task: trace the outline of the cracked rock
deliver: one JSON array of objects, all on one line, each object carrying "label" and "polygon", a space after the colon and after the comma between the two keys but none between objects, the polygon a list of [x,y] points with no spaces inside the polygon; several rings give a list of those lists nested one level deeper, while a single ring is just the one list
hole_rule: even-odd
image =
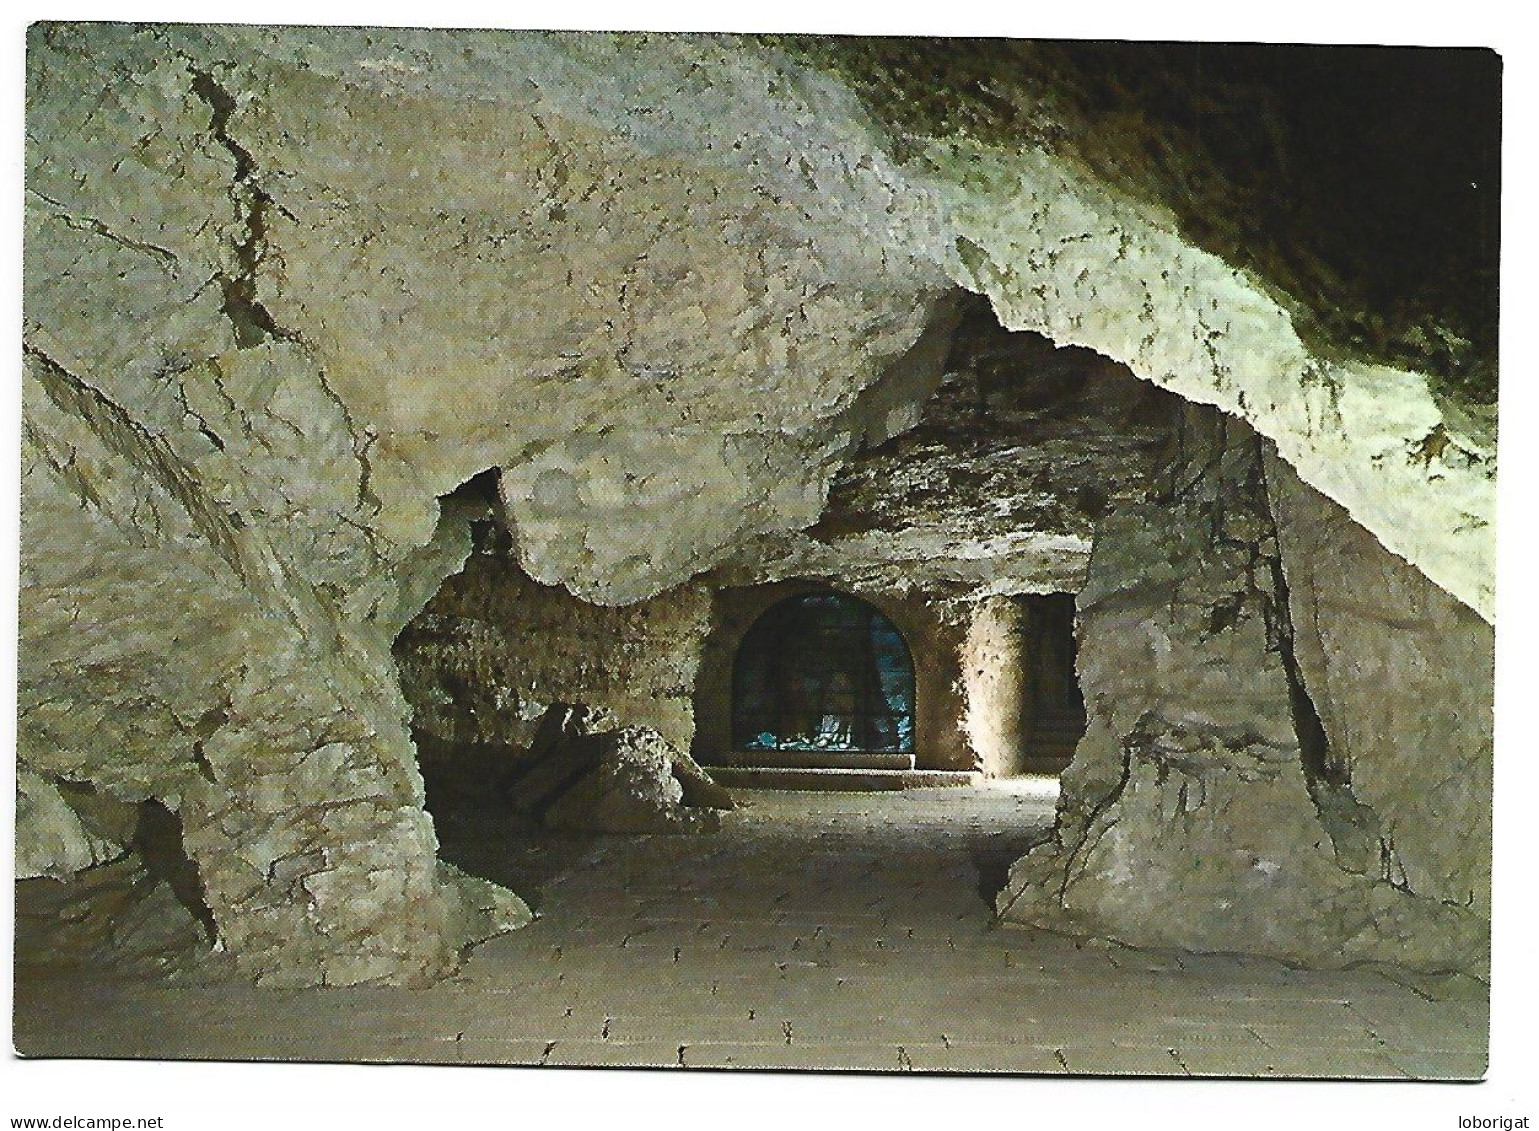
[{"label": "cracked rock", "polygon": [[731,798],[688,755],[675,748],[657,731],[644,727],[615,727],[613,716],[586,708],[555,704],[547,711],[526,762],[515,769],[505,791],[515,808],[531,814],[548,827],[573,831],[612,833],[666,833],[703,831],[717,828],[717,811],[735,807]]}]

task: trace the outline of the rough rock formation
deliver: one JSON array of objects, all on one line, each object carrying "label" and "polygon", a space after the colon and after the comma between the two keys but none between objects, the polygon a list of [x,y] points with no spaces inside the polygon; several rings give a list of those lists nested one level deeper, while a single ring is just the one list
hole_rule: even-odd
[{"label": "rough rock formation", "polygon": [[655,728],[677,746],[687,749],[693,730],[690,699],[709,616],[709,591],[697,585],[685,585],[648,600],[621,607],[598,606],[575,597],[561,587],[537,584],[520,569],[500,506],[491,505],[473,523],[474,547],[462,572],[447,580],[393,644],[404,691],[413,708],[412,731],[421,752],[432,758],[440,747],[528,748],[547,707],[556,702],[579,703],[608,710],[627,723]]},{"label": "rough rock formation", "polygon": [[[1150,382],[1243,416],[1305,483],[1478,616],[1490,620],[1494,449],[1481,415],[1432,394],[1425,374],[1306,347],[1274,287],[1201,247],[1040,130],[1009,139],[947,130],[904,146],[842,67],[775,41],[697,37],[38,24],[28,34],[19,755],[27,798],[17,839],[29,872],[59,875],[112,854],[70,791],[133,806],[152,799],[177,814],[219,944],[244,971],[277,981],[343,983],[444,974],[469,940],[528,918],[520,901],[441,866],[390,645],[473,547],[454,489],[494,468],[516,563],[536,583],[608,607],[677,596],[687,619],[689,579],[716,567],[774,573],[755,553],[818,523],[841,467],[911,428],[942,379],[964,287],[985,294],[1003,325],[1098,349]],[[1044,486],[1040,504],[1001,494],[995,522],[944,532],[945,540],[1021,566],[999,591],[1055,589],[1084,564],[1095,500],[1071,529],[1022,533],[1070,496]],[[1362,686],[1348,673],[1355,644],[1325,633],[1299,647],[1303,684],[1317,683],[1326,727],[1342,729]],[[1382,801],[1399,859],[1451,890],[1480,878],[1406,844],[1428,821],[1415,803]],[[1423,591],[1429,624],[1465,616]],[[997,571],[952,567],[952,584],[978,585]],[[1094,553],[1115,564],[1119,534],[1100,532]],[[916,536],[907,558],[926,558],[936,543]]]},{"label": "rough rock formation", "polygon": [[527,756],[505,770],[503,791],[512,806],[553,829],[609,833],[673,833],[716,829],[718,811],[735,807],[730,795],[690,758],[649,727],[620,727],[609,712],[555,703],[546,711]]},{"label": "rough rock formation", "polygon": [[27,884],[17,890],[17,974],[31,967],[111,966],[116,970],[153,976],[183,978],[207,971],[218,974],[222,965],[210,947],[207,929],[166,880],[152,873],[137,856],[124,856],[49,885]]},{"label": "rough rock formation", "polygon": [[1076,590],[1083,584],[1097,519],[1111,504],[1142,494],[1156,454],[1169,435],[1179,399],[1134,379],[1125,367],[1082,348],[1056,348],[1041,335],[1004,331],[984,301],[970,297],[947,336],[939,387],[926,401],[913,427],[894,439],[852,455],[833,481],[821,520],[803,531],[759,537],[705,577],[712,584],[745,584],[799,577],[824,577],[857,590],[898,593],[921,589],[976,601],[992,595]]},{"label": "rough rock formation", "polygon": [[1288,466],[1268,450],[1265,475],[1285,574],[1298,677],[1322,720],[1333,775],[1348,782],[1359,811],[1371,811],[1374,822],[1361,870],[1383,874],[1405,892],[1490,915],[1493,727],[1494,633],[1488,624],[1384,549],[1341,509],[1302,484]]},{"label": "rough rock formation", "polygon": [[[1500,63],[1492,53],[1378,53],[1375,60],[1259,46],[1050,44],[974,41],[942,53],[924,41],[857,40],[838,46],[796,41],[794,48],[845,75],[884,128],[888,148],[913,155],[903,171],[936,193],[957,254],[951,277],[989,298],[1003,326],[1040,331],[1058,343],[1085,345],[1126,364],[1137,376],[1245,419],[1269,438],[1307,483],[1344,506],[1385,545],[1490,621],[1494,615],[1495,303]],[[1402,161],[1364,186],[1339,161],[1319,160],[1333,145]],[[1346,278],[1375,283],[1382,306],[1367,311]],[[1289,98],[1269,98],[1255,83],[1273,70]],[[1444,127],[1403,110],[1410,92]],[[1443,259],[1420,263],[1406,245],[1441,251]],[[1363,144],[1340,146],[1341,133],[1352,129]],[[1385,293],[1400,299],[1387,319]]]},{"label": "rough rock formation", "polygon": [[893,38],[834,39],[782,36],[774,42],[835,72],[853,88],[886,130],[894,152],[913,157],[938,139],[960,137],[1002,150],[1030,147],[1050,152],[1176,229],[1183,239],[1231,263],[1284,299],[1302,337],[1315,352],[1334,357],[1348,347],[1365,359],[1430,373],[1441,392],[1468,405],[1493,406],[1496,392],[1497,265],[1501,61],[1492,51],[1363,47],[1323,50],[1284,45]]},{"label": "rough rock formation", "polygon": [[[1017,863],[998,905],[1006,920],[1071,928],[1138,944],[1253,952],[1325,966],[1378,959],[1432,969],[1482,970],[1488,959],[1488,858],[1420,825],[1448,799],[1450,820],[1487,804],[1490,683],[1480,679],[1490,648],[1489,628],[1414,573],[1294,478],[1268,490],[1280,463],[1249,428],[1208,409],[1190,409],[1149,501],[1107,516],[1098,537],[1086,587],[1079,595],[1080,673],[1090,726],[1066,775],[1054,837]],[[1314,579],[1326,569],[1342,570],[1354,583],[1327,590],[1348,603],[1338,631],[1323,630]],[[1365,677],[1387,707],[1343,710],[1341,697],[1369,694]],[[1428,740],[1449,762],[1445,771],[1430,777],[1424,767]],[[1439,600],[1459,609],[1468,621],[1453,624]],[[1382,595],[1364,596],[1381,577],[1391,582]],[[1409,868],[1401,840],[1417,844]],[[1466,831],[1482,836],[1479,817]],[[1358,718],[1371,720],[1357,740]]]},{"label": "rough rock formation", "polygon": [[[28,834],[18,839],[15,866],[17,880],[46,876],[60,879],[124,855],[133,830],[133,816],[104,823],[93,820],[85,798],[76,791],[72,803],[65,796],[68,785],[47,780],[21,766],[17,776],[17,826]],[[134,807],[124,805],[131,815]]]}]

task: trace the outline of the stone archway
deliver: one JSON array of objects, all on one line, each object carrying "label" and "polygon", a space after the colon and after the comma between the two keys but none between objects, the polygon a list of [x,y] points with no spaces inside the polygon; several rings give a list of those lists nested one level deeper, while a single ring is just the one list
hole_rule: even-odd
[{"label": "stone archway", "polygon": [[[964,630],[941,615],[935,606],[917,595],[905,596],[859,588],[856,599],[891,624],[906,646],[913,669],[912,751],[899,753],[841,753],[841,766],[874,768],[900,761],[921,771],[959,772],[974,770],[974,755],[957,723],[966,707],[955,663]],[[694,759],[714,769],[764,763],[769,754],[763,750],[735,750],[732,711],[735,662],[755,626],[778,606],[811,595],[848,592],[832,587],[829,580],[801,579],[715,588],[711,595],[710,625],[701,642],[692,698],[694,732],[690,747]],[[802,752],[786,751],[779,754],[782,759],[795,761]]]},{"label": "stone archway", "polygon": [[895,624],[872,605],[858,598],[828,589],[785,598],[760,615],[743,638],[734,657],[732,687],[732,746],[739,751],[795,751],[807,760],[837,766],[844,754],[888,755],[907,764],[915,751],[915,672],[908,644]]}]

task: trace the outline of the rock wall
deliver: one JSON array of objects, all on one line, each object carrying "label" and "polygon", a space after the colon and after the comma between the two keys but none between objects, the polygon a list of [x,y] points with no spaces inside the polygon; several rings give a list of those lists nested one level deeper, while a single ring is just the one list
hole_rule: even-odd
[{"label": "rock wall", "polygon": [[[545,579],[620,603],[667,589],[712,560],[739,531],[814,521],[833,460],[859,436],[879,435],[893,406],[862,407],[862,392],[918,341],[950,282],[912,247],[929,230],[905,185],[830,113],[763,113],[773,70],[724,64],[715,83],[694,82],[699,49],[669,40],[616,53],[591,37],[399,36],[384,44],[367,32],[36,25],[29,37],[19,758],[43,781],[88,782],[128,802],[155,796],[180,813],[223,944],[248,970],[281,979],[337,982],[429,976],[450,970],[485,900],[440,868],[388,644],[469,547],[439,522],[438,496],[500,464],[523,563]],[[646,102],[689,107],[675,131],[646,122]],[[18,834],[29,853],[49,835],[34,822]],[[525,914],[509,899],[500,924]],[[794,169],[770,154],[802,153]]]},{"label": "rock wall", "polygon": [[553,702],[604,708],[626,725],[652,727],[680,749],[688,750],[694,733],[692,698],[702,644],[709,627],[710,592],[691,584],[649,600],[618,608],[591,604],[558,587],[540,585],[520,569],[508,529],[499,518],[486,517],[475,524],[475,545],[462,572],[447,580],[419,616],[408,625],[393,646],[405,692],[413,708],[412,728],[425,759],[454,756],[454,748],[492,748],[502,759],[515,758],[532,742],[540,719]]},{"label": "rock wall", "polygon": [[[1096,540],[1088,581],[1079,598],[1079,672],[1091,721],[1063,785],[1055,837],[1017,862],[998,906],[1006,920],[1067,928],[1149,946],[1174,946],[1197,951],[1243,951],[1323,966],[1375,959],[1432,969],[1483,970],[1488,959],[1489,911],[1448,880],[1480,875],[1490,848],[1477,825],[1462,846],[1437,836],[1418,839],[1420,871],[1439,875],[1442,886],[1410,884],[1395,854],[1392,815],[1427,808],[1414,797],[1441,787],[1460,797],[1452,813],[1489,803],[1486,769],[1452,782],[1443,764],[1474,752],[1460,745],[1483,719],[1469,717],[1469,732],[1447,724],[1427,743],[1425,723],[1384,731],[1360,746],[1341,728],[1341,712],[1317,710],[1310,686],[1327,689],[1334,669],[1344,686],[1341,695],[1366,692],[1362,674],[1376,676],[1375,694],[1395,702],[1391,716],[1418,710],[1431,682],[1447,688],[1468,681],[1455,702],[1489,701],[1489,642],[1477,617],[1454,627],[1431,616],[1420,647],[1437,636],[1433,622],[1456,638],[1435,646],[1438,674],[1429,674],[1413,659],[1416,646],[1376,641],[1372,620],[1359,613],[1343,626],[1324,660],[1321,646],[1293,629],[1307,597],[1291,598],[1287,567],[1300,579],[1320,566],[1332,538],[1351,537],[1338,528],[1322,534],[1318,546],[1300,549],[1296,522],[1330,505],[1295,482],[1283,487],[1286,539],[1280,548],[1266,473],[1268,457],[1255,434],[1240,422],[1192,407],[1149,501],[1108,515]],[[1405,568],[1369,538],[1355,545],[1347,568],[1360,582]],[[1377,649],[1412,648],[1406,664],[1376,665]],[[1389,803],[1383,818],[1375,811],[1378,797]]]},{"label": "rock wall", "polygon": [[1335,774],[1346,782],[1370,833],[1364,858],[1350,867],[1384,877],[1407,893],[1490,915],[1492,816],[1494,631],[1473,613],[1383,548],[1339,507],[1304,485],[1284,462],[1266,452],[1268,495],[1276,521],[1299,676],[1320,716]]},{"label": "rock wall", "polygon": [[135,807],[120,802],[113,805],[127,811],[127,816],[115,815],[104,822],[85,806],[79,791],[60,781],[48,781],[26,767],[17,767],[17,828],[25,833],[17,838],[15,865],[16,880],[44,877],[59,879],[123,856],[129,849],[135,826]]},{"label": "rock wall", "polygon": [[[255,358],[201,363],[204,378],[223,371],[231,397],[247,395],[246,380],[266,371],[268,394],[287,408],[219,441],[182,425],[193,416],[157,377],[120,353],[163,346],[151,337],[74,339],[27,353],[18,754],[25,769],[45,780],[87,784],[120,802],[158,798],[177,810],[223,944],[249,971],[280,980],[348,982],[446,972],[481,926],[473,924],[484,896],[441,871],[387,650],[401,602],[412,594],[416,569],[441,576],[454,556],[452,538],[397,561],[395,575],[369,576],[371,556],[348,517],[357,501],[339,468],[326,468],[347,430],[337,407],[301,376],[280,377],[286,346],[259,347]],[[283,531],[241,519],[245,508],[288,515]],[[305,473],[253,477],[271,460],[290,460]],[[492,918],[512,924],[527,914],[509,895]],[[350,583],[357,605],[346,609],[337,587]],[[308,429],[281,423],[289,411],[307,421]],[[23,824],[18,835],[24,846],[36,835]],[[77,376],[93,371],[104,390]]]},{"label": "rock wall", "polygon": [[1489,620],[1494,616],[1495,436],[1490,425],[1434,399],[1425,374],[1313,355],[1300,339],[1285,305],[1219,258],[1184,245],[1179,237],[1071,167],[1043,153],[1004,153],[977,146],[948,146],[934,156],[954,194],[947,203],[957,226],[962,284],[989,296],[1003,326],[1040,332],[1062,344],[1084,345],[1122,361],[1136,374],[1199,404],[1212,404],[1253,424],[1315,488],[1344,505],[1386,545]]},{"label": "rock wall", "polygon": [[915,590],[973,597],[1077,590],[1083,583],[1097,517],[1111,504],[1143,494],[1152,460],[1169,435],[1180,399],[1135,378],[1124,365],[1082,348],[1060,348],[1039,334],[1004,330],[984,299],[962,300],[936,387],[904,433],[851,454],[833,480],[820,521],[805,530],[754,538],[707,576],[715,584],[732,585],[820,576],[841,587],[893,593]]}]

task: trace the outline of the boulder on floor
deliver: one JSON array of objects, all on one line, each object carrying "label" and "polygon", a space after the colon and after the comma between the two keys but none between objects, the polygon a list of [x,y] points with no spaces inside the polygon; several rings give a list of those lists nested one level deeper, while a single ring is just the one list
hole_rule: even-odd
[{"label": "boulder on floor", "polygon": [[731,796],[688,756],[651,727],[621,727],[612,712],[588,707],[554,704],[542,718],[528,761],[504,787],[512,807],[532,816],[548,827],[572,831],[619,833],[662,833],[704,831],[719,827],[718,810],[735,808]]}]

